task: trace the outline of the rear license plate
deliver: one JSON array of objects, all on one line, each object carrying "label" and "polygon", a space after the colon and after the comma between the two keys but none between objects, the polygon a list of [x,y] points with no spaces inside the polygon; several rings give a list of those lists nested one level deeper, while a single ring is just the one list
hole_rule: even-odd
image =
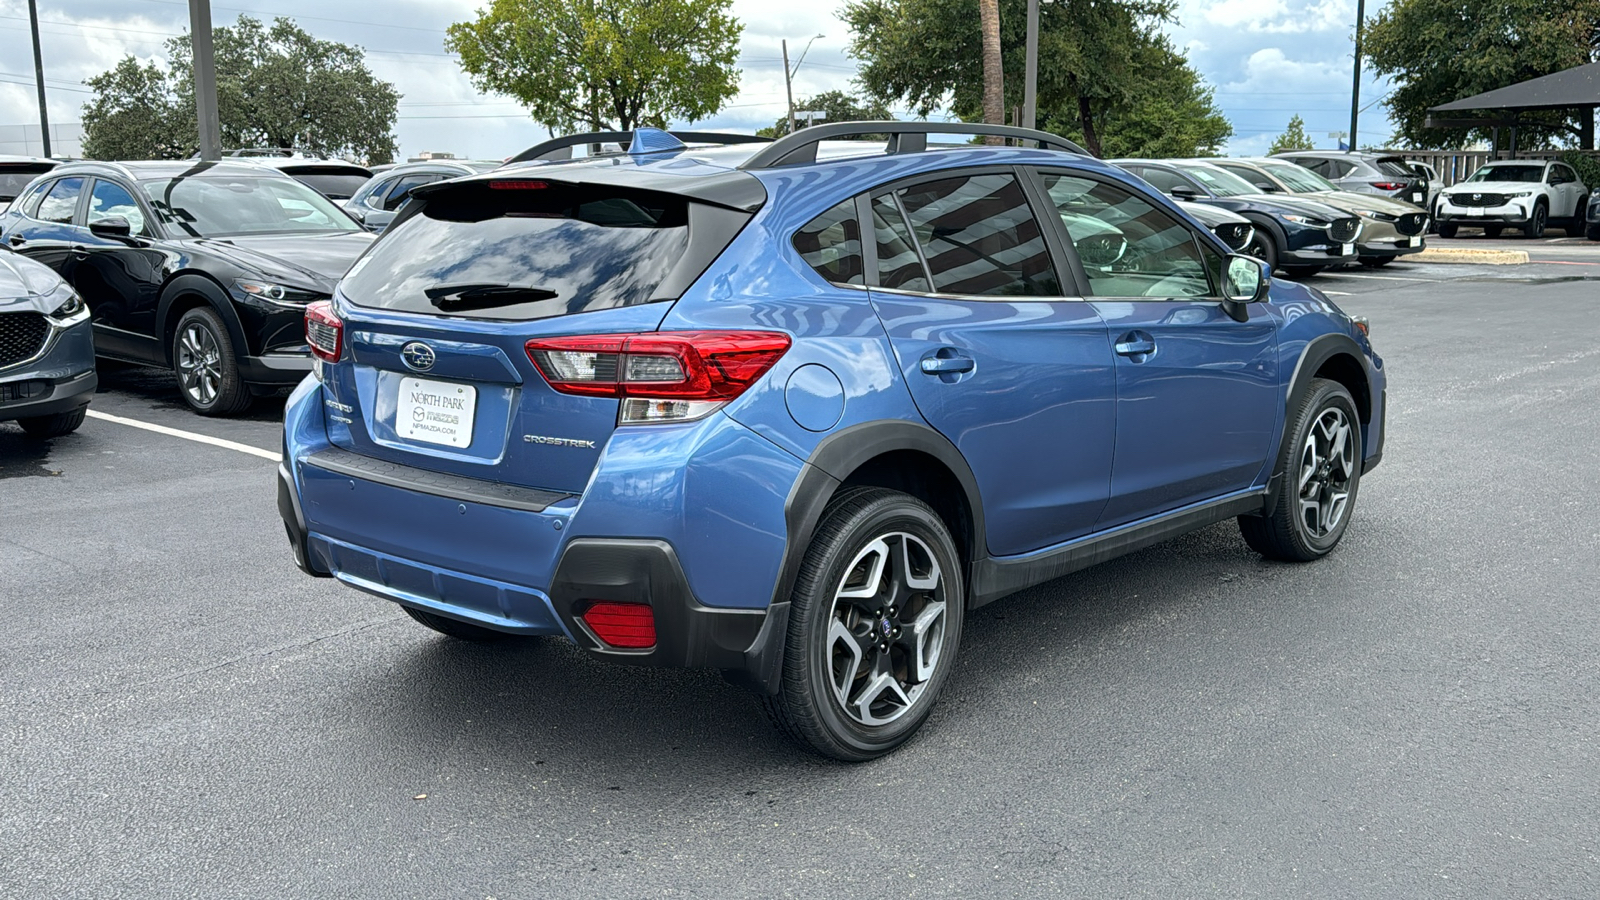
[{"label": "rear license plate", "polygon": [[476,388],[472,386],[410,377],[400,379],[396,407],[395,431],[401,438],[459,448],[467,448],[471,445],[476,401]]},{"label": "rear license plate", "polygon": [[1355,245],[1352,243],[1343,243],[1341,249],[1341,255],[1348,256],[1355,253]]}]

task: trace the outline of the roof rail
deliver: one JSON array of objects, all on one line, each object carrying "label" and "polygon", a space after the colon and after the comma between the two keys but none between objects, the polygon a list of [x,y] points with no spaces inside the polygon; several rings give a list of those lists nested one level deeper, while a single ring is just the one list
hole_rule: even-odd
[{"label": "roof rail", "polygon": [[[560,137],[533,146],[506,160],[506,164],[536,160],[563,160],[572,158],[571,147],[588,144],[615,143],[627,148],[632,143],[634,132],[629,131],[615,132],[596,132],[577,134]],[[771,142],[770,138],[748,135],[712,132],[670,130],[665,133],[686,143],[695,143],[724,145]]]},{"label": "roof rail", "polygon": [[817,145],[825,140],[888,134],[886,153],[891,154],[921,152],[927,149],[927,135],[935,134],[997,136],[1017,141],[1033,142],[1039,149],[1055,149],[1088,156],[1088,152],[1078,144],[1056,135],[1034,129],[977,123],[949,122],[854,121],[813,125],[787,135],[761,150],[739,167],[746,170],[810,164],[816,161]]}]

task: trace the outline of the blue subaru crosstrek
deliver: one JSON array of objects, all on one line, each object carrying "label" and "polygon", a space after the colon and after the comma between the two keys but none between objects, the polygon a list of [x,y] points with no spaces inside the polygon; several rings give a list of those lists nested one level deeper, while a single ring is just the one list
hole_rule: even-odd
[{"label": "blue subaru crosstrek", "polygon": [[[994,126],[872,122],[818,125],[771,143],[650,130],[559,139],[554,148],[616,140],[628,150],[568,160],[536,159],[422,188],[327,301],[307,308],[308,336],[319,362],[288,402],[278,503],[300,568],[397,602],[418,622],[458,639],[560,634],[600,658],[642,665],[712,667],[760,693],[781,728],[824,755],[859,761],[893,750],[922,724],[953,669],[967,612],[1008,594],[1193,529],[1236,517],[1248,545],[1271,559],[1312,560],[1331,552],[1350,524],[1361,478],[1382,456],[1385,377],[1366,330],[1311,287],[1277,281],[1139,181],[1050,134]],[[1000,134],[1011,147],[929,142],[930,134]]]}]

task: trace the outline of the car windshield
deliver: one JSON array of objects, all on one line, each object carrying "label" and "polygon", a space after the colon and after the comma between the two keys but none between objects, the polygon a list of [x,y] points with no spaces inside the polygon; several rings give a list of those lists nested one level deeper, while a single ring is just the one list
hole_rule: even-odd
[{"label": "car windshield", "polygon": [[1263,167],[1272,177],[1285,184],[1293,191],[1297,193],[1337,191],[1338,187],[1321,176],[1300,166],[1291,164],[1289,165],[1268,165]]},{"label": "car windshield", "polygon": [[1218,196],[1225,197],[1260,194],[1261,190],[1250,184],[1237,176],[1217,167],[1208,165],[1181,166],[1183,173],[1200,182]]},{"label": "car windshield", "polygon": [[296,172],[291,176],[327,197],[337,200],[349,199],[368,180],[368,176],[358,173],[312,173]]},{"label": "car windshield", "polygon": [[181,232],[198,238],[256,234],[357,231],[357,225],[324,196],[293,179],[282,176],[206,175],[144,181],[140,183],[160,218]]},{"label": "car windshield", "polygon": [[1470,182],[1487,182],[1485,181],[1536,183],[1542,182],[1544,178],[1544,165],[1513,164],[1511,165],[1490,165],[1479,168],[1466,180]]}]

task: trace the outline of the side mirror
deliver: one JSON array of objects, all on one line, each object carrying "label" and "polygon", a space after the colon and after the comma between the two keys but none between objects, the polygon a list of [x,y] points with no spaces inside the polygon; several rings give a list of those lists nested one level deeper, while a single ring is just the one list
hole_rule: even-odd
[{"label": "side mirror", "polygon": [[1234,319],[1241,322],[1248,320],[1248,304],[1267,299],[1270,283],[1270,267],[1259,259],[1241,255],[1229,256],[1224,270],[1223,299],[1224,310]]},{"label": "side mirror", "polygon": [[130,238],[132,234],[132,229],[128,220],[120,216],[109,216],[90,223],[89,228],[91,234],[102,237],[115,238]]},{"label": "side mirror", "polygon": [[1173,186],[1170,191],[1173,197],[1180,200],[1190,201],[1194,201],[1200,198],[1199,192],[1189,186]]},{"label": "side mirror", "polygon": [[357,204],[351,204],[344,208],[346,213],[359,224],[365,224],[366,217]]},{"label": "side mirror", "polygon": [[1265,193],[1285,193],[1284,189],[1275,184],[1268,182],[1259,182],[1255,185]]}]

